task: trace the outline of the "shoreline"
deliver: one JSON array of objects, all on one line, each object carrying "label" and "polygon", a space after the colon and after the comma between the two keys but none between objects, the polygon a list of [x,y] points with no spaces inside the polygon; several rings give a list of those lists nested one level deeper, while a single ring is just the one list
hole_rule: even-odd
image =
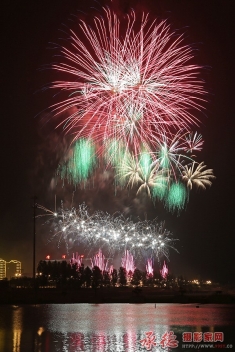
[{"label": "shoreline", "polygon": [[63,288],[39,288],[35,289],[21,288],[0,289],[0,305],[5,304],[45,304],[80,303],[145,303],[171,303],[194,304],[235,304],[235,295],[219,291],[190,292],[168,291],[160,291],[153,288],[143,288],[137,291],[133,288],[125,287],[120,287],[116,288],[96,288],[98,289],[88,288],[73,289]]}]

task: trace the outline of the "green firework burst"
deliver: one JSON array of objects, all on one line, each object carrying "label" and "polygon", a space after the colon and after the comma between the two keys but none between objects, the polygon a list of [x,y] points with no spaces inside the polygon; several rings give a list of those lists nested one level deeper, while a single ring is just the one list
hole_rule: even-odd
[{"label": "green firework burst", "polygon": [[188,201],[188,195],[186,187],[181,183],[180,182],[178,183],[172,183],[170,187],[167,195],[165,199],[165,205],[169,210],[170,211],[175,212],[173,211],[178,211],[182,210],[185,206],[187,201]]},{"label": "green firework burst", "polygon": [[95,148],[92,142],[88,139],[80,138],[75,144],[73,150],[72,155],[66,163],[62,164],[59,168],[59,172],[61,179],[67,179],[69,183],[79,184],[78,183],[86,181],[92,172],[94,168],[96,163],[95,152]]}]

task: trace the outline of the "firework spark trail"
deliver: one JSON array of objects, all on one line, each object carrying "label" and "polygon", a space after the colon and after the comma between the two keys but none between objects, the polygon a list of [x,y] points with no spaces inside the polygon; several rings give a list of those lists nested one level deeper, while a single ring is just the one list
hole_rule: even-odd
[{"label": "firework spark trail", "polygon": [[[104,15],[93,19],[93,24],[88,26],[84,21],[80,21],[79,30],[83,35],[70,30],[69,43],[59,47],[61,62],[52,65],[52,69],[63,74],[69,75],[69,79],[53,82],[50,87],[68,93],[68,98],[53,105],[51,109],[55,115],[68,111],[68,117],[62,122],[65,130],[76,134],[76,139],[82,137],[91,138],[95,141],[105,142],[109,137],[124,141],[127,145],[134,144],[134,148],[137,152],[141,145],[155,144],[161,134],[172,129],[176,131],[199,123],[198,119],[192,114],[192,110],[202,110],[205,92],[203,80],[199,77],[200,67],[191,63],[193,56],[193,51],[191,47],[183,44],[183,38],[170,31],[170,27],[163,21],[159,23],[155,20],[151,22],[148,14],[143,14],[141,20],[137,19],[134,11],[120,19],[116,14],[104,8]],[[76,107],[75,112],[70,113],[71,107]]]},{"label": "firework spark trail", "polygon": [[163,279],[166,279],[168,274],[168,267],[166,265],[165,260],[162,268],[161,270],[160,268],[160,273]]},{"label": "firework spark trail", "polygon": [[114,270],[114,266],[112,265],[110,265],[109,270],[109,275],[111,276],[112,275]]},{"label": "firework spark trail", "polygon": [[157,219],[140,221],[140,220],[135,223],[130,219],[126,219],[120,212],[112,215],[98,211],[90,215],[85,204],[81,204],[78,209],[73,208],[69,210],[64,209],[62,204],[61,209],[57,212],[50,211],[43,207],[38,206],[38,208],[51,215],[46,224],[50,225],[53,234],[50,240],[57,240],[59,245],[64,240],[68,250],[73,247],[75,241],[83,244],[88,248],[95,248],[93,247],[104,248],[112,255],[118,252],[129,250],[136,257],[155,257],[160,261],[162,257],[169,258],[169,250],[173,249],[177,251],[174,247],[175,240],[170,232],[166,230],[163,223],[158,223]]},{"label": "firework spark trail", "polygon": [[103,272],[106,271],[108,271],[108,260],[106,260],[104,255],[103,254],[101,249],[99,249],[98,253],[92,258],[91,259],[91,265],[93,269],[95,265],[96,266]]},{"label": "firework spark trail", "polygon": [[189,146],[190,134],[186,131],[181,131],[173,135],[169,135],[164,134],[160,143],[157,150],[157,160],[163,168],[168,169],[172,175],[176,180],[176,174],[181,174],[181,170],[185,162],[189,162],[194,161],[189,153],[194,147],[192,142]]},{"label": "firework spark trail", "polygon": [[173,182],[170,187],[168,191],[167,197],[164,199],[165,205],[165,206],[169,211],[173,212],[178,211],[178,213],[184,208],[188,201],[188,195],[187,188],[180,182]]},{"label": "firework spark trail", "polygon": [[182,179],[187,183],[187,187],[191,190],[193,186],[193,185],[200,188],[206,189],[206,186],[211,186],[212,182],[211,183],[211,179],[214,179],[215,177],[213,174],[213,170],[211,169],[206,169],[205,171],[206,166],[203,162],[197,165],[197,163],[193,162],[190,166],[186,165],[183,171],[183,174]]},{"label": "firework spark trail", "polygon": [[126,187],[134,188],[132,186],[138,186],[137,194],[144,190],[146,191],[149,197],[151,197],[152,189],[155,187],[164,188],[164,181],[168,181],[168,177],[165,170],[160,169],[160,165],[156,163],[153,163],[150,154],[144,151],[140,156],[139,160],[132,155],[126,155],[120,162],[116,168],[117,172],[116,178],[121,185],[126,183]]},{"label": "firework spark trail", "polygon": [[186,141],[188,145],[188,147],[192,154],[193,151],[198,151],[202,150],[202,146],[204,142],[202,139],[202,136],[196,132],[193,134],[194,133],[189,133],[187,137],[186,135]]},{"label": "firework spark trail", "polygon": [[153,259],[148,259],[147,261],[146,268],[147,276],[149,277],[153,276],[154,271],[153,266]]},{"label": "firework spark trail", "polygon": [[82,264],[82,260],[83,256],[78,255],[77,251],[75,255],[74,256],[74,252],[72,257],[70,261],[71,266],[72,265],[76,264],[77,265],[77,269],[79,269],[80,268]]},{"label": "firework spark trail", "polygon": [[132,254],[131,254],[129,250],[125,250],[125,252],[124,256],[121,261],[121,265],[124,269],[125,267],[126,272],[129,276],[133,275],[133,274],[135,270],[134,258]]}]

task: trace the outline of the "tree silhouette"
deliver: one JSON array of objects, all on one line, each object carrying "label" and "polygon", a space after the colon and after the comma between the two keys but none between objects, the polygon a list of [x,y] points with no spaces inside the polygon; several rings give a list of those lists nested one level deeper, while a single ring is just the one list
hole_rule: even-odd
[{"label": "tree silhouette", "polygon": [[90,287],[91,285],[91,281],[92,273],[91,269],[87,266],[84,270],[84,280],[86,287]]},{"label": "tree silhouette", "polygon": [[96,288],[101,285],[102,279],[103,278],[102,275],[102,271],[100,270],[98,266],[94,266],[92,270],[92,287],[95,288]]},{"label": "tree silhouette", "polygon": [[134,271],[131,281],[131,284],[137,286],[141,285],[140,284],[141,279],[142,281],[142,276],[143,276],[140,270],[136,268]]},{"label": "tree silhouette", "polygon": [[103,274],[102,284],[105,286],[110,286],[111,282],[111,279],[109,273],[110,272],[104,271]]},{"label": "tree silhouette", "polygon": [[125,268],[124,267],[120,267],[119,269],[118,276],[119,283],[121,286],[125,286],[127,283],[127,273]]},{"label": "tree silhouette", "polygon": [[111,275],[111,284],[114,286],[116,286],[117,280],[118,282],[118,277],[117,270],[115,269],[113,269],[113,271]]}]

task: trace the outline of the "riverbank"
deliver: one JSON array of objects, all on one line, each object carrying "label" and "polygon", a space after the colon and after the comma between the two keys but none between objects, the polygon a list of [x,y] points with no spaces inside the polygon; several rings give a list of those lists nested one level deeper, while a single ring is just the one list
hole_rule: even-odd
[{"label": "riverbank", "polygon": [[235,294],[221,291],[191,291],[191,292],[167,290],[161,290],[154,288],[145,287],[140,289],[136,289],[129,287],[106,287],[94,289],[90,288],[72,289],[46,288],[29,289],[23,288],[9,288],[0,290],[0,304],[35,304],[70,303],[189,303],[206,304],[210,303],[221,304],[235,304]]}]

